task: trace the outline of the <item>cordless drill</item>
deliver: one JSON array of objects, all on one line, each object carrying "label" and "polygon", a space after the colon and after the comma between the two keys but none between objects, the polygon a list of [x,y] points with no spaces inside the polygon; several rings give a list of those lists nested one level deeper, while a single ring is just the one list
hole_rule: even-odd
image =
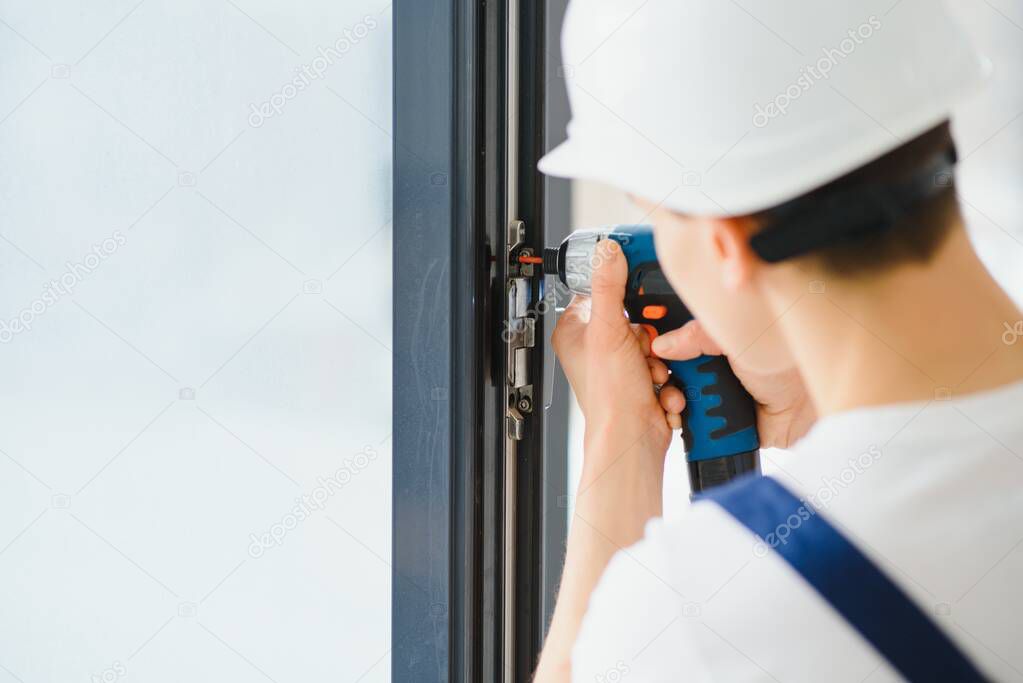
[{"label": "cordless drill", "polygon": [[[687,401],[682,415],[683,438],[692,493],[695,497],[699,492],[727,482],[743,474],[760,472],[759,448],[754,401],[738,380],[724,356],[702,356],[686,361],[666,361],[671,374],[668,382],[680,388]],[[545,249],[542,261],[544,273],[557,276],[573,293],[590,295],[596,245],[603,239],[612,239],[619,243],[627,261],[629,270],[625,299],[625,308],[631,322],[641,324],[653,337],[681,327],[693,317],[666,279],[657,260],[650,225],[618,225],[609,228],[574,232],[558,247]]]}]

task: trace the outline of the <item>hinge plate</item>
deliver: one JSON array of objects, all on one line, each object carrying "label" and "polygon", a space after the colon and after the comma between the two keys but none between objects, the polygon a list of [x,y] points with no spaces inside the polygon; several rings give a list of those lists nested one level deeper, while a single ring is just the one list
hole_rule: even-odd
[{"label": "hinge plate", "polygon": [[517,257],[524,253],[525,225],[523,221],[512,221],[508,227],[507,254],[509,267],[506,285],[507,301],[507,314],[504,337],[507,347],[507,362],[506,393],[508,397],[507,416],[507,429],[509,437],[520,441],[524,437],[525,421],[533,409],[533,388],[531,382],[530,351],[535,345],[536,316],[531,309],[533,286],[533,265],[518,264]]}]

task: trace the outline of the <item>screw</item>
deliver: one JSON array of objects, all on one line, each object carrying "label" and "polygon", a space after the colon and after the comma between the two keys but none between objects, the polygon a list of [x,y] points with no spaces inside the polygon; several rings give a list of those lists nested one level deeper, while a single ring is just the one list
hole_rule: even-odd
[{"label": "screw", "polygon": [[520,398],[517,404],[519,410],[525,413],[531,412],[532,406],[532,402],[529,397],[523,396],[525,397]]}]

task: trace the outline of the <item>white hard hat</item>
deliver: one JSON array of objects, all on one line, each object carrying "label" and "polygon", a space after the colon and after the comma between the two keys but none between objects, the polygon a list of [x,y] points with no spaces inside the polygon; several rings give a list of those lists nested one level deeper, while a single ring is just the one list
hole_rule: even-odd
[{"label": "white hard hat", "polygon": [[564,68],[573,115],[567,141],[540,160],[539,169],[548,175],[599,180],[683,213],[713,216],[743,215],[770,208],[809,192],[877,158],[950,118],[954,106],[984,81],[988,68],[939,0],[777,0],[770,2],[727,0],[574,0],[569,7],[562,34]]}]

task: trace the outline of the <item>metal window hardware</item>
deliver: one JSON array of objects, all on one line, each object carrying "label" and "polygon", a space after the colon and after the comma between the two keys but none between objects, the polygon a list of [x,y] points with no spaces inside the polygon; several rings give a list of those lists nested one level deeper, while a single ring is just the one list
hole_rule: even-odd
[{"label": "metal window hardware", "polygon": [[507,314],[505,339],[507,346],[507,386],[508,402],[506,422],[509,437],[516,440],[523,439],[526,418],[533,410],[533,387],[530,381],[530,351],[535,345],[536,314],[531,308],[533,297],[533,264],[519,264],[517,259],[520,255],[532,253],[530,249],[524,247],[525,237],[525,224],[521,221],[512,221],[508,228],[507,251],[509,266],[506,288],[507,296]]}]

